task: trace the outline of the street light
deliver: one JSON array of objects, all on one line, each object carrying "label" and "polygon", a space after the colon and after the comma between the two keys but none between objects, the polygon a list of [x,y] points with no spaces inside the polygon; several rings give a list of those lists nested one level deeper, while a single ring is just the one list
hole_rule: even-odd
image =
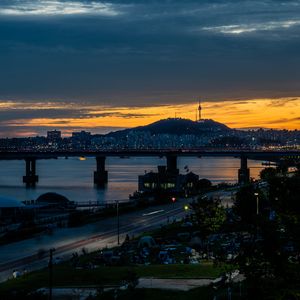
[{"label": "street light", "polygon": [[259,195],[256,191],[254,194],[256,197],[256,213],[258,216],[259,212]]},{"label": "street light", "polygon": [[173,196],[171,199],[172,203],[173,210],[175,205],[176,199],[176,197]]}]

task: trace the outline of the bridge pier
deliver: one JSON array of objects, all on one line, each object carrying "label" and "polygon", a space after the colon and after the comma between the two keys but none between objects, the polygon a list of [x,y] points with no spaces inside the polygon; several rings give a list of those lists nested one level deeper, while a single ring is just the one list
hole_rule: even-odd
[{"label": "bridge pier", "polygon": [[250,182],[250,171],[247,165],[247,157],[243,155],[241,157],[241,162],[240,169],[238,171],[238,183],[241,184],[246,184]]},{"label": "bridge pier", "polygon": [[179,169],[177,167],[177,156],[175,155],[168,155],[166,156],[167,162],[167,171],[171,173],[178,174],[179,174]]},{"label": "bridge pier", "polygon": [[108,173],[105,169],[105,161],[106,157],[104,156],[97,156],[96,159],[96,170],[94,173],[94,184],[95,184],[100,187],[104,187],[106,183],[107,185],[108,179]]},{"label": "bridge pier", "polygon": [[23,183],[27,184],[26,185],[26,187],[35,187],[35,186],[38,181],[38,177],[36,174],[36,159],[34,158],[27,158],[25,159],[26,167],[26,174],[27,175],[23,176]]}]

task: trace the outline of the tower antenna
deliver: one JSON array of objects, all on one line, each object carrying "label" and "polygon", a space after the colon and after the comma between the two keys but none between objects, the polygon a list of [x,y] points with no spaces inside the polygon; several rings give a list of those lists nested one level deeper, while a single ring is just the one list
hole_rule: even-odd
[{"label": "tower antenna", "polygon": [[201,101],[199,98],[198,111],[198,121],[201,121],[202,118],[201,117],[202,106],[201,105]]}]

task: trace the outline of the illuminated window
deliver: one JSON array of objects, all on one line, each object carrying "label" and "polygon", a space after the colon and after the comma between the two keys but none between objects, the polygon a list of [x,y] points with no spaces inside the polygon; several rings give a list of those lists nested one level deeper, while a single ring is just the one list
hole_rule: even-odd
[{"label": "illuminated window", "polygon": [[175,187],[175,183],[164,183],[160,184],[160,187],[163,189],[167,189],[174,188]]}]

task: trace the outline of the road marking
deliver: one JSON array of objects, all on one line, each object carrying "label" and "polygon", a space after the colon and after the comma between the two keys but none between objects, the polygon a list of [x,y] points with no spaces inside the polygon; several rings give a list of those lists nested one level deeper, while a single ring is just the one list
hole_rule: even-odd
[{"label": "road marking", "polygon": [[163,210],[157,210],[159,211],[154,211],[149,213],[145,213],[141,216],[148,216],[156,214],[163,212],[165,211]]}]

